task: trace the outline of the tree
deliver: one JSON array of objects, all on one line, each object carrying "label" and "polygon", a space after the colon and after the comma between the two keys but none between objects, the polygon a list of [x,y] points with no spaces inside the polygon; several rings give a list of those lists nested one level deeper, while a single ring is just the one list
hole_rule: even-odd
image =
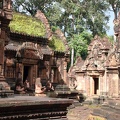
[{"label": "tree", "polygon": [[17,1],[13,1],[13,7],[15,11],[22,12],[29,14],[33,16],[35,15],[35,14],[38,9],[42,11],[44,14],[47,7],[48,9],[48,5],[49,6],[55,1],[53,0],[46,0],[42,1],[44,0],[39,0],[39,3],[38,0],[15,0]]},{"label": "tree", "polygon": [[112,10],[114,13],[114,18],[117,19],[117,16],[120,9],[120,0],[107,0],[107,1],[111,6]]},{"label": "tree", "polygon": [[84,0],[84,2],[82,3],[84,6],[86,11],[84,17],[86,21],[86,29],[90,30],[92,32],[93,38],[95,35],[99,35],[106,34],[106,32],[109,28],[107,25],[108,20],[109,22],[109,16],[106,16],[105,12],[109,9],[108,3],[105,2],[100,0]]},{"label": "tree", "polygon": [[74,48],[74,62],[78,56],[81,56],[84,60],[86,58],[87,54],[87,48],[90,42],[91,42],[92,36],[91,34],[85,31],[81,32],[83,33],[78,34],[74,34],[69,43],[70,47],[73,48]]},{"label": "tree", "polygon": [[[24,12],[33,16],[34,16],[36,12],[38,9],[42,11],[46,16],[52,28],[55,28],[59,27],[64,33],[67,38],[69,43],[70,43],[71,48],[74,48],[75,52],[75,54],[74,56],[76,57],[80,55],[84,58],[86,57],[87,47],[89,43],[85,36],[91,38],[91,35],[86,34],[84,31],[84,30],[88,31],[92,34],[93,38],[96,34],[101,35],[105,34],[109,27],[107,25],[108,19],[109,21],[109,16],[106,16],[105,12],[109,9],[110,6],[109,5],[107,1],[95,0],[43,0],[45,1],[41,0],[16,0],[14,3],[14,9],[17,11]],[[84,32],[84,36],[83,38],[83,34]]]},{"label": "tree", "polygon": [[[107,2],[106,2],[99,0],[77,0],[39,0],[39,3],[38,0],[18,0],[14,2],[14,9],[17,11],[25,12],[34,16],[34,15],[39,8],[44,14],[45,14],[48,19],[51,26],[59,26],[59,27],[67,36],[71,36],[73,34],[78,34],[84,30],[85,29],[86,29],[92,32],[93,36],[97,34],[100,34],[98,35],[105,33],[108,28],[107,23],[109,19],[108,19],[109,17],[105,15],[105,11],[107,10],[109,6],[108,6]],[[19,7],[20,6],[22,7]]]}]

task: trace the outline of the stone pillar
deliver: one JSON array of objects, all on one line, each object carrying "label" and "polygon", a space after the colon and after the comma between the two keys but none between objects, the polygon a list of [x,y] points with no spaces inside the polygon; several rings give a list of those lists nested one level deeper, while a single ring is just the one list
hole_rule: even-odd
[{"label": "stone pillar", "polygon": [[114,34],[116,38],[116,45],[118,57],[118,76],[119,74],[118,79],[118,94],[120,98],[120,10],[117,17],[117,19],[114,19],[113,23],[114,21]]},{"label": "stone pillar", "polygon": [[4,47],[6,43],[8,36],[9,31],[9,27],[8,27],[10,22],[12,18],[11,2],[11,0],[2,0],[3,4],[0,15],[1,26],[0,41],[0,84],[2,84],[5,90],[6,89],[10,89],[10,88],[6,82],[5,83],[4,72]]},{"label": "stone pillar", "polygon": [[105,68],[105,84],[104,89],[105,87],[104,91],[106,92],[107,95],[107,86],[108,88],[107,79],[107,68]]},{"label": "stone pillar", "polygon": [[93,80],[91,76],[90,77],[90,96],[93,95],[93,91],[94,87],[93,84]]},{"label": "stone pillar", "polygon": [[67,62],[65,60],[63,65],[64,73],[63,77],[65,78],[63,78],[65,83],[67,84],[68,83],[67,78]]},{"label": "stone pillar", "polygon": [[54,69],[51,69],[51,82],[54,82]]},{"label": "stone pillar", "polygon": [[3,79],[4,77],[4,72],[3,74],[4,70],[4,46],[6,37],[6,33],[4,28],[3,25],[2,21],[1,20],[1,25],[2,25],[1,29],[0,40],[0,81],[2,77]]}]

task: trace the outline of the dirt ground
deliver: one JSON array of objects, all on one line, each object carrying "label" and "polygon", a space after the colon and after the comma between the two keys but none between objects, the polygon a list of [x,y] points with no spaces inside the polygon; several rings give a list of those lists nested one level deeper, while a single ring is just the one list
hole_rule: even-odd
[{"label": "dirt ground", "polygon": [[92,112],[92,109],[86,106],[77,106],[73,108],[70,108],[68,111],[68,112],[67,116],[68,120],[87,120],[89,116]]}]

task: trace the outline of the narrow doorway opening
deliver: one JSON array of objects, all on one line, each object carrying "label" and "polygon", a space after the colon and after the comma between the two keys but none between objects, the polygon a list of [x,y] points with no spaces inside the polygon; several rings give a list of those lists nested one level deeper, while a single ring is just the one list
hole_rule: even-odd
[{"label": "narrow doorway opening", "polygon": [[99,89],[99,79],[97,78],[93,78],[94,80],[94,94],[97,94],[97,90]]},{"label": "narrow doorway opening", "polygon": [[30,66],[24,66],[24,67],[23,80],[23,84],[27,78],[28,79],[29,79],[30,71]]}]

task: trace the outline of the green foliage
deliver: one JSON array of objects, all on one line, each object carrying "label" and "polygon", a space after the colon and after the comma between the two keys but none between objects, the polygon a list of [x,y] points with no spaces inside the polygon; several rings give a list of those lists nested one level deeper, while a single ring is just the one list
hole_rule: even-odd
[{"label": "green foliage", "polygon": [[112,10],[114,13],[114,19],[117,19],[118,15],[118,13],[120,10],[120,0],[106,0],[110,5],[112,9]]},{"label": "green foliage", "polygon": [[[109,21],[109,16],[106,16],[105,12],[107,11],[109,7],[110,7],[106,1],[104,2],[100,0],[96,1],[96,0],[58,0],[44,0],[46,1],[41,0],[37,1],[39,0],[18,0],[14,2],[13,3],[14,8],[16,11],[25,12],[31,14],[33,17],[38,9],[42,11],[46,16],[51,26],[59,26],[60,29],[68,36],[72,37],[72,34],[80,34],[85,29],[92,32],[93,36],[97,35],[96,34],[100,35],[104,33],[109,29],[107,25],[108,19]],[[22,9],[18,9],[20,5]]]},{"label": "green foliage", "polygon": [[44,11],[49,11],[46,9],[50,7],[49,6],[55,1],[53,0],[38,0],[40,1],[36,0],[14,0],[13,2],[13,6],[15,11],[21,12],[29,14],[33,16],[35,15],[37,10],[39,9],[40,10],[44,13],[47,13]]},{"label": "green foliage", "polygon": [[51,26],[52,32],[55,32],[58,28],[59,27],[53,26]]},{"label": "green foliage", "polygon": [[49,47],[50,47],[54,50],[56,51],[63,52],[65,51],[65,46],[61,39],[56,36],[53,36],[51,42],[50,40]]},{"label": "green foliage", "polygon": [[[106,32],[109,28],[107,25],[109,18],[110,17],[105,14],[109,8],[109,6],[107,2],[105,2],[98,0],[99,1],[93,0],[89,0],[89,2],[88,3],[86,2],[85,1],[84,6],[86,3],[85,9],[86,7],[86,11],[84,17],[86,20],[86,28],[92,32],[93,38],[95,35],[99,35],[106,34]],[[88,0],[85,0],[87,1],[88,1]]]},{"label": "green foliage", "polygon": [[91,115],[89,116],[89,120],[106,120],[106,119],[99,116],[95,116]]},{"label": "green foliage", "polygon": [[[104,35],[109,28],[107,25],[107,23],[109,20],[109,16],[106,15],[106,11],[107,13],[110,7],[110,4],[115,6],[115,3],[117,3],[117,8],[119,3],[118,1],[120,0],[104,0],[106,1],[98,0],[44,0],[46,1],[40,0],[16,0],[18,1],[14,2],[14,7],[16,11],[25,12],[31,14],[33,17],[38,9],[42,11],[46,16],[51,26],[55,26],[53,27],[52,28],[53,33],[56,29],[58,27],[61,29],[69,40],[70,46],[72,48],[74,48],[75,52],[74,58],[75,60],[77,56],[81,56],[84,60],[86,58],[87,54],[87,48],[90,42],[92,36],[98,35],[100,36]],[[57,39],[56,37],[51,41],[50,46],[52,47],[56,50],[58,50],[58,45]],[[84,30],[88,31],[93,35],[91,35],[86,32],[84,32]],[[21,7],[22,5],[22,10],[18,9],[20,5]],[[62,46],[61,48],[59,50],[61,50]]]},{"label": "green foliage", "polygon": [[25,14],[16,13],[14,12],[13,16],[13,20],[11,21],[9,27],[10,25],[10,29],[12,32],[16,32],[28,35],[40,37],[45,37],[46,31],[44,24],[39,20],[30,16],[24,15]]},{"label": "green foliage", "polygon": [[85,31],[81,32],[83,33],[76,35],[78,34],[74,34],[69,43],[70,47],[74,49],[74,62],[78,56],[81,56],[84,60],[86,58],[87,54],[87,49],[90,42],[91,42],[92,36],[91,34]]}]

